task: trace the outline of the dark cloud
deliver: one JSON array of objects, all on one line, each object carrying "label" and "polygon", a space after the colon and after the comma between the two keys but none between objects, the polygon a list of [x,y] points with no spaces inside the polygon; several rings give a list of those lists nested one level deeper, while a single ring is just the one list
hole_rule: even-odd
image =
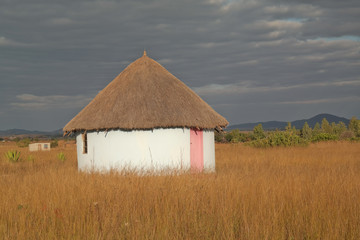
[{"label": "dark cloud", "polygon": [[141,56],[143,49],[147,49],[148,55],[163,64],[166,68],[198,93],[233,124],[242,122],[266,120],[292,120],[309,117],[318,113],[327,112],[347,117],[360,115],[359,101],[360,79],[360,28],[359,21],[360,1],[294,1],[227,0],[177,1],[154,0],[150,1],[111,1],[107,0],[79,1],[51,1],[39,0],[23,1],[3,1],[0,14],[0,129],[19,128],[50,130],[62,127],[93,97],[132,61]]}]

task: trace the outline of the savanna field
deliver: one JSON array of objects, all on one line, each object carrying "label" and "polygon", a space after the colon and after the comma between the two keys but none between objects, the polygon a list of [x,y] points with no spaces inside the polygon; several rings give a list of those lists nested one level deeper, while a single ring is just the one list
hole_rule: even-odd
[{"label": "savanna field", "polygon": [[[238,144],[216,144],[216,174],[187,174],[167,176],[137,176],[131,173],[89,174],[78,172],[77,168],[75,144],[64,148],[62,144],[48,152],[29,152],[27,148],[19,148],[13,143],[0,143],[0,239],[360,239],[360,142],[335,141],[315,143],[305,147],[295,147],[255,148]],[[4,155],[10,148],[21,151],[21,161],[16,163],[9,162]],[[60,152],[64,153],[65,159],[58,158]]]}]

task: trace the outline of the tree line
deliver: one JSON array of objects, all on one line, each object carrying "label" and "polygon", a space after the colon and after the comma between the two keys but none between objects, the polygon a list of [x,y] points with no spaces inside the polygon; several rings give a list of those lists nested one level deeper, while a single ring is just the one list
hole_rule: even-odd
[{"label": "tree line", "polygon": [[284,130],[265,131],[260,123],[251,130],[253,131],[243,132],[237,129],[231,131],[217,132],[215,134],[215,141],[219,143],[236,143],[243,142],[250,146],[259,147],[286,146],[306,145],[312,142],[335,140],[343,140],[360,141],[360,121],[356,117],[352,117],[348,125],[342,122],[336,123],[335,122],[329,123],[326,118],[323,118],[321,123],[316,123],[313,129],[311,128],[306,121],[301,129],[297,129],[289,123]]}]

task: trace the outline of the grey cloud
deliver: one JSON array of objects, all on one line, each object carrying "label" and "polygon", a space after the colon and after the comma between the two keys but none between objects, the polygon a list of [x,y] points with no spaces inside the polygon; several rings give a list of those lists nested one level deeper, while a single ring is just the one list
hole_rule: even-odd
[{"label": "grey cloud", "polygon": [[77,108],[82,107],[86,104],[90,102],[91,98],[89,97],[80,95],[76,96],[53,95],[47,96],[38,96],[31,94],[21,94],[16,96],[18,101],[10,104],[12,106],[28,110],[43,110],[51,108]]},{"label": "grey cloud", "polygon": [[295,85],[287,86],[255,86],[250,82],[243,82],[239,84],[222,84],[224,85],[216,84],[212,84],[201,87],[194,88],[192,89],[201,95],[218,95],[237,94],[248,93],[265,92],[269,92],[288,91],[291,89],[299,89],[321,87],[319,88],[334,86],[340,87],[341,86],[360,87],[360,79],[356,81],[327,82],[307,83]]},{"label": "grey cloud", "polygon": [[295,101],[289,101],[279,102],[279,104],[301,104],[301,105],[305,104],[309,104],[328,103],[332,103],[347,102],[360,101],[360,97],[358,96],[351,96],[347,97],[334,98],[316,99],[309,100]]},{"label": "grey cloud", "polygon": [[[130,63],[142,55],[145,48],[149,56],[158,61],[172,73],[196,91],[233,123],[250,121],[286,118],[286,114],[303,117],[326,111],[348,117],[360,114],[358,106],[360,51],[360,42],[355,39],[360,33],[358,25],[360,2],[327,0],[311,1],[282,0],[278,1],[242,0],[168,1],[163,0],[143,1],[118,1],[96,0],[64,1],[58,2],[42,0],[20,1],[5,1],[0,10],[0,48],[1,52],[0,59],[0,129],[14,127],[17,118],[25,108],[35,109],[41,120],[49,115],[58,116],[60,120],[55,124],[64,124],[87,103],[76,97],[89,98],[102,89]],[[66,97],[78,103],[71,109]],[[23,100],[24,93],[30,94],[33,99]],[[46,128],[59,128],[47,122]],[[321,101],[321,99],[339,99],[332,102]],[[344,35],[356,37],[352,39],[343,39]],[[50,96],[65,96],[55,100]],[[37,123],[27,123],[35,128]],[[314,101],[311,105],[305,101]]]},{"label": "grey cloud", "polygon": [[76,22],[69,18],[66,18],[63,17],[59,18],[53,18],[48,21],[48,24],[58,26],[62,25],[60,26],[75,24]]},{"label": "grey cloud", "polygon": [[28,44],[16,41],[6,38],[2,36],[0,36],[0,47],[7,47],[5,46],[14,47],[23,47],[30,46],[30,44]]}]

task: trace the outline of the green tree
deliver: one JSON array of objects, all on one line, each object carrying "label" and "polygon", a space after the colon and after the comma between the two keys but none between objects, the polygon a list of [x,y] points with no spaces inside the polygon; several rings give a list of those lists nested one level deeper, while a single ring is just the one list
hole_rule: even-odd
[{"label": "green tree", "polygon": [[317,122],[314,127],[312,131],[312,136],[314,137],[319,134],[321,133],[321,131],[320,124]]},{"label": "green tree", "polygon": [[256,139],[260,139],[265,138],[265,134],[263,129],[262,124],[258,124],[258,125],[254,127],[253,132],[254,136]]},{"label": "green tree", "polygon": [[341,121],[337,124],[335,124],[335,126],[333,128],[333,133],[339,136],[346,131],[347,131],[347,128],[345,123]]},{"label": "green tree", "polygon": [[230,132],[231,136],[231,142],[234,143],[238,143],[239,141],[240,136],[240,132],[239,129],[235,129]]},{"label": "green tree", "polygon": [[322,121],[321,128],[322,132],[331,134],[333,132],[332,129],[331,125],[329,123],[326,119],[327,118],[323,118]]},{"label": "green tree", "polygon": [[292,127],[291,126],[291,122],[288,122],[286,127],[285,128],[286,131],[290,131]]},{"label": "green tree", "polygon": [[225,137],[225,135],[223,131],[217,132],[219,131],[215,131],[214,138],[215,136],[215,141],[221,143],[226,142]]},{"label": "green tree", "polygon": [[291,122],[288,122],[286,127],[285,128],[286,131],[290,134],[296,135],[297,133],[297,131],[294,125],[293,127],[291,124]]},{"label": "green tree", "polygon": [[309,140],[311,139],[312,135],[312,130],[309,126],[307,122],[305,122],[302,129],[301,130],[301,135],[304,139]]},{"label": "green tree", "polygon": [[331,126],[332,133],[334,133],[336,128],[336,124],[337,123],[333,122],[329,125]]},{"label": "green tree", "polygon": [[355,116],[353,117],[352,117],[349,123],[349,130],[353,132],[356,137],[360,137],[360,120],[358,120]]}]

